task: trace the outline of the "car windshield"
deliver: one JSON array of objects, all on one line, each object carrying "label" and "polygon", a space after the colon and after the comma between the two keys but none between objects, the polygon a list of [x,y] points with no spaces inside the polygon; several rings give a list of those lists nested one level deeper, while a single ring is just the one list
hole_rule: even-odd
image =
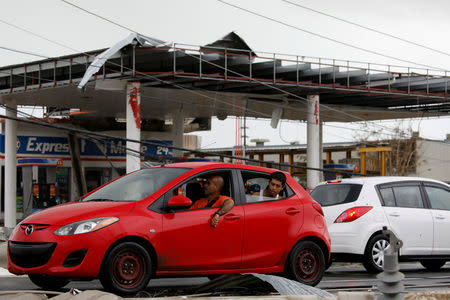
[{"label": "car windshield", "polygon": [[162,167],[158,168],[153,168],[143,169],[122,177],[87,196],[80,201],[117,201],[121,202],[126,201],[137,201],[146,198],[158,190],[171,181],[189,170],[186,168],[175,168]]},{"label": "car windshield", "polygon": [[317,187],[310,193],[311,197],[323,206],[328,206],[346,203],[356,201],[359,196],[362,186],[363,185],[357,184],[325,184]]}]

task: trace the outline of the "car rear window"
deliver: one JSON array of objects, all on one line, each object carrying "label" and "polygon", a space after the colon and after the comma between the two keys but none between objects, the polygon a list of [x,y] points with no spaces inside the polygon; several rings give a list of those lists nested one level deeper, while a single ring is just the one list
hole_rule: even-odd
[{"label": "car rear window", "polygon": [[359,196],[360,192],[363,186],[359,184],[324,184],[326,185],[321,185],[315,188],[311,193],[311,197],[323,206],[329,206],[347,203],[351,202],[356,201]]},{"label": "car rear window", "polygon": [[162,168],[153,168],[143,169],[127,175],[120,178],[103,187],[84,198],[80,201],[136,201],[141,200],[149,196],[161,188],[165,185],[189,170],[186,168],[160,167]]}]

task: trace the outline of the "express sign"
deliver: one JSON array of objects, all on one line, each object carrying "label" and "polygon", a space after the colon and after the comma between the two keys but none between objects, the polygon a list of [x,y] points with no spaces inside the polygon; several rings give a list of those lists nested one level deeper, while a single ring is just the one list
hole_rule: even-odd
[{"label": "express sign", "polygon": [[[18,146],[17,155],[24,155],[65,156],[70,156],[70,150],[67,138],[63,137],[31,136],[18,136]],[[105,157],[105,155],[109,157],[124,157],[126,154],[126,141],[119,139],[97,140],[90,140],[79,137],[78,141],[80,153],[81,156],[98,156]],[[167,147],[172,145],[172,141],[164,141],[146,140],[149,142],[160,144],[155,146],[145,145],[141,145],[141,151],[144,155],[169,157],[173,154],[172,150]],[[5,140],[4,135],[0,135],[0,152],[4,154],[5,144]]]}]

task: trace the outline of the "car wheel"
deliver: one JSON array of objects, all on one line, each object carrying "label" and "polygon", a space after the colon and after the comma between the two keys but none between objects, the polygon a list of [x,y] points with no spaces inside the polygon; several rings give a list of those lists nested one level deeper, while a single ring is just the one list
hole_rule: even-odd
[{"label": "car wheel", "polygon": [[42,274],[28,274],[29,279],[36,285],[43,289],[48,290],[59,290],[70,282],[70,280],[66,278],[62,277],[55,277]]},{"label": "car wheel", "polygon": [[309,241],[305,241],[297,244],[292,251],[288,261],[287,269],[288,277],[298,281],[301,283],[313,286],[317,285],[322,278],[325,270],[325,262],[324,255],[321,248],[316,243]]},{"label": "car wheel", "polygon": [[431,260],[424,260],[420,261],[423,267],[430,271],[438,271],[446,262],[445,260],[433,259]]},{"label": "car wheel", "polygon": [[364,256],[364,260],[363,265],[369,273],[378,273],[383,271],[384,261],[384,253],[390,246],[388,238],[382,234],[378,234],[371,239],[367,245]]},{"label": "car wheel", "polygon": [[105,289],[122,295],[132,295],[145,288],[150,280],[152,273],[152,264],[150,256],[144,247],[134,242],[125,242],[114,247],[109,253],[104,261],[99,279]]}]

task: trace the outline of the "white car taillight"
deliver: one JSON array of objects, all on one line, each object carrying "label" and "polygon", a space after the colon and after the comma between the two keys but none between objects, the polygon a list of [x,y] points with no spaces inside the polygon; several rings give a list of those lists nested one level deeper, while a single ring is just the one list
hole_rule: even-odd
[{"label": "white car taillight", "polygon": [[357,219],[365,214],[374,207],[370,206],[359,206],[357,207],[353,207],[347,210],[340,214],[338,218],[336,219],[334,223],[338,223],[351,222]]}]

